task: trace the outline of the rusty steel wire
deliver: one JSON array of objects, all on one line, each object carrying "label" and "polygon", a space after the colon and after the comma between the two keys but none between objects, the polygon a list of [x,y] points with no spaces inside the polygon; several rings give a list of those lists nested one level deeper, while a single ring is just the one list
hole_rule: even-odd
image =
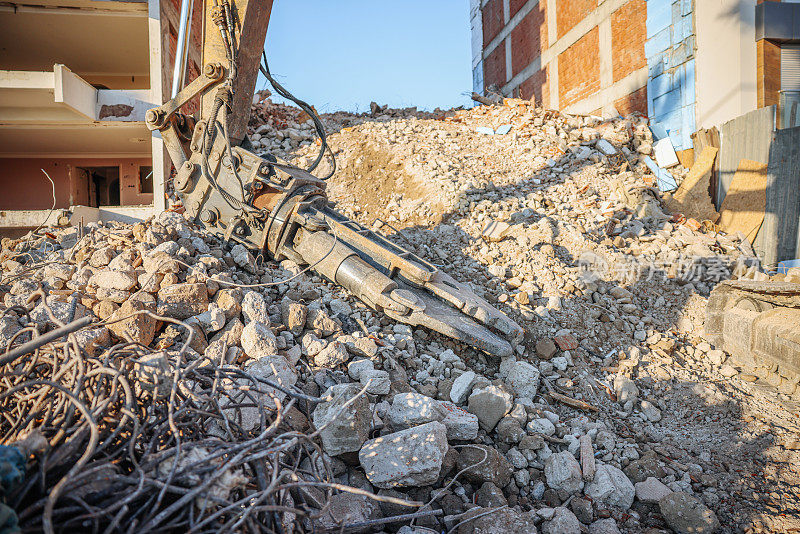
[{"label": "rusty steel wire", "polygon": [[[377,495],[337,483],[317,439],[320,430],[294,428],[286,415],[300,407],[306,412],[325,399],[251,375],[240,368],[209,359],[188,349],[194,330],[184,322],[143,311],[138,313],[186,329],[186,339],[178,351],[159,352],[136,343],[122,342],[92,356],[78,343],[75,332],[37,348],[0,367],[0,444],[11,444],[34,434],[41,435],[48,445],[33,453],[25,482],[5,499],[17,512],[22,532],[89,532],[93,533],[224,532],[282,533],[324,530],[316,520],[327,512],[327,503],[334,492],[350,492],[408,507],[408,513],[415,513],[421,504]],[[242,429],[241,410],[256,409],[262,423],[251,430]],[[48,305],[45,293],[40,290],[40,302],[55,325],[64,328]],[[15,347],[31,340],[27,334],[14,342]],[[37,325],[29,324],[28,332],[36,340]],[[83,329],[108,324],[95,320]]]}]

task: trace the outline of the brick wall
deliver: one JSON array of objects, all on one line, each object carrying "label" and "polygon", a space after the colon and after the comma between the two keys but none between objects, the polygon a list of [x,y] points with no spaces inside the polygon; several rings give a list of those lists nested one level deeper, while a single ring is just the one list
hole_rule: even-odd
[{"label": "brick wall", "polygon": [[512,76],[516,75],[532,62],[536,58],[540,56],[543,49],[547,48],[547,29],[546,8],[544,2],[540,1],[522,20],[511,32],[510,36],[511,42]]},{"label": "brick wall", "polygon": [[598,57],[599,51],[599,32],[597,26],[558,56],[559,98],[560,106],[565,107],[597,92],[600,88],[600,73]]},{"label": "brick wall", "polygon": [[648,106],[647,99],[647,87],[642,87],[642,88],[622,98],[615,101],[614,105],[620,115],[625,116],[635,112],[639,112],[643,115],[647,115],[647,110]]},{"label": "brick wall", "polygon": [[598,0],[557,0],[556,6],[557,18],[557,36],[560,38],[587,16],[590,13],[597,8]]},{"label": "brick wall", "polygon": [[646,0],[631,0],[611,15],[613,81],[616,82],[647,65],[644,44],[647,34],[646,22],[647,14],[647,5]]},{"label": "brick wall", "polygon": [[757,42],[757,104],[759,108],[778,104],[779,96],[779,92],[781,88],[781,51],[779,45],[763,39]]},{"label": "brick wall", "polygon": [[503,0],[491,0],[482,8],[483,39],[484,48],[494,39],[504,26]]},{"label": "brick wall", "polygon": [[506,56],[505,47],[503,43],[495,48],[483,62],[484,74],[484,88],[490,87],[493,83],[501,87],[506,83]]},{"label": "brick wall", "polygon": [[528,0],[510,0],[510,17],[512,17],[526,4]]},{"label": "brick wall", "polygon": [[544,69],[538,71],[519,85],[516,96],[526,99],[533,99],[537,104],[547,106],[550,104],[548,68],[546,65]]}]

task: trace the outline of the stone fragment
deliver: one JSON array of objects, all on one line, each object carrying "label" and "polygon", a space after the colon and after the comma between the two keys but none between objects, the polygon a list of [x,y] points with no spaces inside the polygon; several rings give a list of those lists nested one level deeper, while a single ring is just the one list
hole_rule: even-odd
[{"label": "stone fragment", "polygon": [[440,405],[439,401],[418,393],[411,392],[398,394],[394,396],[391,407],[387,413],[387,420],[394,429],[405,429],[433,421],[440,421],[445,418],[446,412]]},{"label": "stone fragment", "polygon": [[438,478],[448,446],[445,426],[436,420],[425,424],[376,438],[365,442],[359,453],[359,461],[370,483],[380,488],[405,487],[418,487],[433,484]]},{"label": "stone fragment", "polygon": [[659,507],[662,515],[671,529],[679,534],[711,534],[717,532],[720,528],[720,524],[716,514],[695,497],[685,492],[674,492],[659,500]]},{"label": "stone fragment", "polygon": [[577,534],[581,532],[581,525],[579,521],[572,511],[564,507],[556,507],[552,519],[543,523],[542,530],[542,534]]},{"label": "stone fragment", "polygon": [[253,321],[244,327],[241,333],[241,346],[249,358],[253,359],[257,359],[278,353],[277,340],[271,329],[265,325],[257,321]]},{"label": "stone fragment", "polygon": [[338,323],[328,316],[328,315],[322,308],[309,308],[308,311],[306,321],[306,328],[313,329],[320,337],[326,337],[331,335],[339,329]]},{"label": "stone fragment", "polygon": [[128,291],[136,286],[137,282],[137,278],[133,275],[118,271],[105,270],[97,273],[90,278],[89,283],[90,286],[96,286],[100,288],[124,291]]},{"label": "stone fragment", "polygon": [[378,347],[373,339],[366,337],[361,337],[356,339],[352,344],[348,344],[348,348],[356,355],[362,356],[367,358],[371,358],[375,357],[378,351]]},{"label": "stone fragment", "polygon": [[315,521],[318,529],[336,531],[343,525],[349,525],[355,523],[359,523],[379,518],[380,514],[380,509],[378,503],[366,496],[343,492],[331,496],[325,509],[325,513]]},{"label": "stone fragment", "polygon": [[439,401],[440,407],[446,412],[446,416],[441,421],[446,427],[448,440],[472,440],[477,438],[479,427],[478,417],[462,409],[450,402],[444,401]]},{"label": "stone fragment", "polygon": [[384,370],[379,370],[374,369],[363,371],[360,376],[360,383],[364,386],[368,386],[366,392],[372,395],[386,395],[390,392],[391,384],[389,373]]},{"label": "stone fragment", "polygon": [[243,299],[243,294],[240,288],[228,288],[218,290],[215,295],[214,302],[224,314],[227,321],[239,316],[242,310],[241,303]]},{"label": "stone fragment", "polygon": [[513,472],[513,468],[506,458],[493,447],[473,444],[459,449],[459,454],[457,464],[458,471],[466,469],[462,475],[465,480],[476,483],[491,482],[499,487],[504,487],[510,482]]},{"label": "stone fragment", "polygon": [[265,325],[270,326],[268,307],[266,299],[259,293],[255,291],[247,291],[244,295],[241,305],[241,309],[245,325],[253,321],[257,321]]},{"label": "stone fragment", "polygon": [[638,388],[633,380],[623,375],[617,375],[614,380],[614,389],[617,397],[617,401],[621,404],[624,404],[630,400],[634,401],[638,398],[639,392]]},{"label": "stone fragment", "polygon": [[135,376],[134,386],[140,391],[152,395],[156,398],[165,398],[171,393],[173,368],[167,351],[160,351],[147,354],[134,360],[133,367],[133,372]]},{"label": "stone fragment", "polygon": [[536,394],[539,386],[540,378],[540,372],[538,368],[528,362],[518,361],[513,366],[509,372],[506,382],[512,390],[517,398],[532,399]]},{"label": "stone fragment", "polygon": [[463,525],[457,530],[458,534],[536,534],[536,515],[534,511],[522,512],[509,508],[493,511],[481,508],[473,508],[462,517],[466,520],[474,516],[481,516]]},{"label": "stone fragment", "polygon": [[360,389],[357,384],[338,384],[328,389],[323,396],[332,396],[331,400],[318,404],[312,415],[313,424],[318,430],[324,426],[320,435],[325,452],[331,456],[336,456],[345,453],[359,451],[366,440],[369,432],[371,417],[368,400],[362,395],[342,410],[345,404],[359,393]]},{"label": "stone fragment", "polygon": [[314,357],[314,363],[318,366],[332,369],[348,361],[350,356],[344,344],[338,341],[334,341],[329,344],[317,354]]},{"label": "stone fragment", "polygon": [[[276,397],[281,403],[286,397],[285,393],[264,383],[242,377],[223,381],[223,388],[228,390],[228,395],[219,401],[224,414],[244,430],[249,431],[262,428],[262,412],[276,410]],[[250,361],[244,366],[243,371],[255,379],[263,379],[277,384],[285,388],[289,388],[297,382],[298,375],[282,355],[272,354]],[[251,391],[256,385],[263,393]],[[269,415],[263,419],[265,423],[269,425]],[[237,406],[243,403],[247,406]]]},{"label": "stone fragment", "polygon": [[108,329],[118,338],[133,341],[141,344],[147,346],[153,341],[155,335],[156,319],[142,312],[147,311],[153,312],[153,306],[138,299],[130,299],[123,303],[121,307],[113,313],[109,319]]},{"label": "stone fragment", "polygon": [[600,519],[590,524],[588,529],[590,534],[620,534],[620,531],[615,520],[612,518],[606,518],[604,519]]},{"label": "stone fragment", "polygon": [[281,311],[283,323],[289,331],[296,336],[301,334],[305,326],[308,313],[308,307],[298,302],[288,299],[284,299],[281,303]]},{"label": "stone fragment", "polygon": [[552,358],[556,354],[558,350],[553,340],[549,339],[542,339],[536,343],[536,350],[537,354],[541,359],[548,360]]},{"label": "stone fragment", "polygon": [[654,477],[648,477],[645,481],[635,483],[635,493],[638,500],[645,503],[656,503],[673,492],[667,486]]},{"label": "stone fragment", "polygon": [[491,482],[484,482],[475,494],[475,503],[482,507],[489,508],[494,508],[507,505],[507,501],[501,489]]},{"label": "stone fragment", "polygon": [[205,284],[195,283],[196,284],[185,283],[181,284],[175,284],[162,289],[158,292],[157,311],[159,315],[181,319],[186,319],[194,315],[197,315],[206,311],[208,307],[208,292]]},{"label": "stone fragment", "polygon": [[556,453],[553,454],[545,460],[544,473],[548,486],[556,490],[563,490],[570,494],[581,490],[584,486],[581,469],[579,464],[573,454],[567,451]]},{"label": "stone fragment", "polygon": [[620,469],[609,464],[599,464],[596,469],[594,477],[592,481],[586,484],[585,491],[586,495],[597,501],[626,510],[632,505],[635,497],[635,489],[633,484],[624,473]]},{"label": "stone fragment", "polygon": [[661,420],[662,416],[661,410],[657,407],[651,402],[646,400],[642,400],[640,405],[642,412],[645,416],[650,422],[657,422]]},{"label": "stone fragment", "polygon": [[476,415],[481,425],[485,430],[490,431],[495,428],[497,424],[513,407],[513,395],[498,386],[491,386],[472,392],[468,400],[468,411]]},{"label": "stone fragment", "polygon": [[477,375],[472,371],[467,371],[458,376],[454,381],[450,391],[450,400],[456,404],[461,404],[466,401],[471,391]]},{"label": "stone fragment", "polygon": [[374,370],[374,361],[367,359],[361,359],[349,362],[347,367],[349,376],[354,380],[360,380],[362,373],[366,371],[370,371]]},{"label": "stone fragment", "polygon": [[236,264],[243,269],[251,273],[255,272],[255,260],[248,250],[242,244],[236,244],[231,251],[231,256]]}]

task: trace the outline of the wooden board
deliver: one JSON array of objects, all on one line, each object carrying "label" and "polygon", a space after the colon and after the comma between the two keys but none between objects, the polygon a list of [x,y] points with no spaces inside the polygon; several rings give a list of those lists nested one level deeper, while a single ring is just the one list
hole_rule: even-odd
[{"label": "wooden board", "polygon": [[718,150],[708,145],[696,160],[689,173],[667,204],[670,211],[683,214],[688,218],[693,218],[701,221],[708,220],[715,221],[718,217],[708,193],[712,170]]},{"label": "wooden board", "polygon": [[[692,136],[694,151],[694,157],[699,157],[702,153],[705,147],[709,146],[720,149],[721,145],[719,131],[715,126],[710,129],[702,129],[695,132]],[[709,192],[711,199],[715,206],[717,205],[716,199],[717,185],[718,184],[719,158],[717,158],[714,163],[711,176]]]},{"label": "wooden board", "polygon": [[763,221],[766,207],[767,165],[756,161],[744,159],[739,162],[738,168],[730,184],[721,208],[718,224],[727,234],[733,234],[740,230],[752,244]]}]

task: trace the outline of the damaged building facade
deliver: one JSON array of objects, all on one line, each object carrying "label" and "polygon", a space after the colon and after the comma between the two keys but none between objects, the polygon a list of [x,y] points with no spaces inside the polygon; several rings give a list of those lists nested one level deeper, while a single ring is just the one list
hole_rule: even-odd
[{"label": "damaged building facade", "polygon": [[[12,235],[16,229],[37,227],[47,216],[54,201],[58,211],[77,205],[100,209],[85,212],[101,219],[139,220],[166,208],[164,179],[169,177],[170,165],[158,131],[152,134],[145,124],[145,113],[170,98],[177,70],[179,85],[195,79],[199,72],[203,23],[203,3],[199,0],[184,2],[177,0],[98,1],[94,0],[29,0],[23,5],[0,5],[0,129],[0,227]],[[174,69],[182,18],[188,29],[181,51],[183,69]],[[188,104],[182,111],[192,113],[197,102]],[[51,216],[51,224],[63,212]],[[51,186],[43,170],[54,181]]]},{"label": "damaged building facade", "polygon": [[776,104],[780,123],[786,126],[797,125],[797,104],[800,99],[800,3],[795,1],[723,0],[471,0],[473,86],[477,93],[493,87],[507,96],[530,97],[550,108],[575,113],[609,116],[637,112],[647,115],[653,124],[666,129],[677,151],[692,149],[691,135],[699,129],[714,127],[756,109]]}]

